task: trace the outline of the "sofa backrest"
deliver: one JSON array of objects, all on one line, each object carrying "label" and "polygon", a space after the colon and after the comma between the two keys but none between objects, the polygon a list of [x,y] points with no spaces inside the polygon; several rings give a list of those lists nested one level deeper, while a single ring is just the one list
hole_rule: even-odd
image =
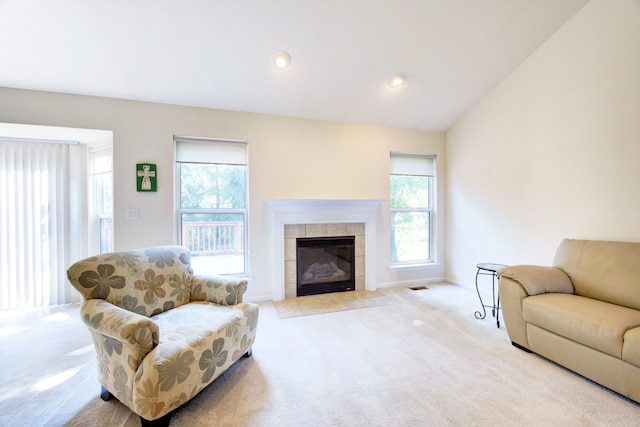
[{"label": "sofa backrest", "polygon": [[581,240],[566,239],[561,242],[554,259],[554,266],[563,270],[570,278],[574,286],[575,294],[623,306],[640,310],[640,243],[632,242]]},{"label": "sofa backrest", "polygon": [[84,299],[104,299],[120,307],[149,317],[189,302],[190,297],[193,271],[191,265],[191,253],[187,248],[180,246],[160,246],[135,250],[102,254],[76,262],[66,272],[71,283],[82,295]]}]

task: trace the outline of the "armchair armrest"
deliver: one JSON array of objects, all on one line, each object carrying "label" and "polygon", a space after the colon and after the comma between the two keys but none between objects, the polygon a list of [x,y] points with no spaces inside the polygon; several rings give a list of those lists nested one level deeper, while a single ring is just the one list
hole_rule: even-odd
[{"label": "armchair armrest", "polygon": [[159,339],[159,330],[157,324],[152,320],[144,316],[119,307],[107,301],[100,299],[89,299],[83,301],[80,312],[83,321],[89,328],[89,329],[123,343],[135,347],[138,355],[145,355],[158,345]]},{"label": "armchair armrest", "polygon": [[502,277],[508,278],[520,284],[529,295],[535,295],[545,293],[566,293],[571,294],[574,292],[573,285],[568,275],[563,271],[558,268],[532,265],[519,265],[502,268],[496,273]]},{"label": "armchair armrest", "polygon": [[243,295],[247,289],[248,283],[246,279],[214,275],[200,275],[194,274],[192,279],[191,296],[191,301],[206,301],[221,305],[234,305],[242,302]]}]

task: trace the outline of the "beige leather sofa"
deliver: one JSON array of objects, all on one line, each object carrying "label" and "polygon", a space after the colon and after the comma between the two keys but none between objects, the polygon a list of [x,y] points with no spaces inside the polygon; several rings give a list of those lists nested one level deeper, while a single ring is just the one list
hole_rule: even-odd
[{"label": "beige leather sofa", "polygon": [[140,416],[142,425],[168,425],[173,411],[194,397],[241,357],[251,355],[251,347],[255,340],[259,309],[256,304],[241,302],[247,287],[247,280],[230,277],[194,274],[191,264],[191,253],[187,248],[180,246],[159,246],[136,250],[103,254],[76,262],[67,271],[69,280],[84,298],[80,312],[93,340],[98,362],[98,379],[102,387],[101,397],[106,400],[113,396]]},{"label": "beige leather sofa", "polygon": [[526,265],[512,266],[499,270],[499,290],[504,319],[509,337],[516,347],[534,352],[633,400],[640,402],[640,243],[564,239],[555,254],[553,267]]}]

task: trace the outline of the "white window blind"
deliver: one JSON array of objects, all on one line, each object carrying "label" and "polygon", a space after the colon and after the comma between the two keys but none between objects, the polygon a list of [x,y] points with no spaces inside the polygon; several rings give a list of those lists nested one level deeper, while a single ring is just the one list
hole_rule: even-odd
[{"label": "white window blind", "polygon": [[66,280],[66,268],[74,261],[87,255],[85,225],[82,214],[86,201],[86,146],[56,143],[0,141],[0,309],[6,309],[54,305],[79,301],[80,296]]},{"label": "white window blind", "polygon": [[390,168],[390,174],[395,175],[431,176],[431,177],[435,176],[435,162],[433,156],[415,155],[395,153],[391,153]]},{"label": "white window blind", "polygon": [[208,163],[238,165],[247,165],[247,143],[243,141],[209,140],[179,137],[175,137],[176,145],[176,162],[181,163]]}]

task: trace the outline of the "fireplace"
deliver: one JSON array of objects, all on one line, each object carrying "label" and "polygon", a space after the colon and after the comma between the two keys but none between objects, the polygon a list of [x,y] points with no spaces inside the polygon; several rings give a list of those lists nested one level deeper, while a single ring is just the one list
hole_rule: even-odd
[{"label": "fireplace", "polygon": [[355,248],[356,290],[377,290],[377,220],[380,215],[379,207],[383,200],[347,199],[265,199],[266,214],[269,219],[268,230],[272,260],[272,291],[271,298],[275,301],[296,297],[296,237],[356,236]]},{"label": "fireplace", "polygon": [[303,296],[337,292],[351,291],[355,290],[355,236],[341,236],[337,237],[296,238],[296,255],[297,296]]},{"label": "fireplace", "polygon": [[[319,276],[330,273],[329,267],[334,269],[331,275],[336,279],[343,274],[338,270],[343,270],[346,276],[349,271],[343,267],[343,260],[338,263],[335,258],[330,259],[329,255],[323,252],[325,248],[338,242],[340,246],[344,246],[346,242],[340,242],[336,239],[353,238],[354,253],[352,257],[351,272],[354,276],[355,286],[353,290],[365,290],[365,267],[366,263],[365,250],[365,223],[316,223],[314,224],[288,224],[284,226],[284,268],[285,298],[294,298],[302,295],[298,293],[298,271],[303,276],[305,272],[316,276],[316,282],[321,281]],[[313,245],[317,245],[311,253],[316,259],[312,258],[311,262],[305,262],[300,268],[298,262],[298,241],[303,247],[314,241]],[[345,249],[341,249],[340,258],[347,259],[348,255],[343,254]],[[337,251],[332,249],[334,257],[338,257]],[[338,269],[331,266],[331,262],[335,263]],[[303,291],[304,295],[312,293]],[[328,267],[321,265],[329,263]],[[334,290],[328,290],[325,292],[334,292]],[[311,267],[312,271],[305,271]],[[314,263],[320,264],[313,267]],[[307,289],[309,284],[305,283]],[[351,245],[351,241],[346,244]]]}]

